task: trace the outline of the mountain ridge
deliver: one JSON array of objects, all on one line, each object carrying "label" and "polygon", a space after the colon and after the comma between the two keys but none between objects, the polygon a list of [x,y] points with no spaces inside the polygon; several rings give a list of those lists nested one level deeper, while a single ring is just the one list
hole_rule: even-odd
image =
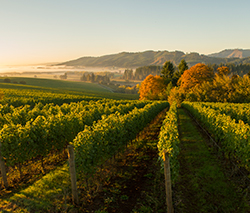
[{"label": "mountain ridge", "polygon": [[207,55],[196,53],[198,52],[185,53],[177,50],[170,52],[166,50],[162,51],[157,51],[149,50],[142,52],[122,52],[115,54],[106,55],[95,57],[87,56],[89,57],[82,57],[77,59],[64,62],[56,65],[73,66],[82,66],[109,67],[132,68],[151,65],[163,65],[167,61],[171,61],[176,67],[183,58],[187,62],[190,67],[198,63],[212,64],[231,63],[237,63],[235,64],[244,63],[250,63],[250,50],[236,49],[226,49],[218,53],[214,53]]}]

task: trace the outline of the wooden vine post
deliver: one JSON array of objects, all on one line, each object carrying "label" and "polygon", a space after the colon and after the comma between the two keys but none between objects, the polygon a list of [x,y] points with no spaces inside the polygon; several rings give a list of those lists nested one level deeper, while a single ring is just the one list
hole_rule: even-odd
[{"label": "wooden vine post", "polygon": [[79,203],[79,201],[77,189],[77,180],[76,175],[75,164],[74,147],[72,145],[68,145],[68,155],[69,165],[69,169],[71,180],[72,193],[72,197],[73,203],[78,205]]},{"label": "wooden vine post", "polygon": [[165,149],[163,154],[164,166],[164,170],[165,182],[166,196],[167,212],[168,213],[173,213],[174,211],[172,201],[172,193],[171,180],[170,165],[169,158],[168,154],[166,150]]},{"label": "wooden vine post", "polygon": [[2,145],[0,141],[0,168],[3,181],[5,189],[6,188],[8,188],[8,185],[7,178],[5,165],[1,152]]}]

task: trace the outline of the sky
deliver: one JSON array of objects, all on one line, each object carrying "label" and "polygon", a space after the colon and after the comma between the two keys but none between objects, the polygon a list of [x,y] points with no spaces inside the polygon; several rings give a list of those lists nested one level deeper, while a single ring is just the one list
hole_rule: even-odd
[{"label": "sky", "polygon": [[99,56],[124,52],[142,52],[148,50],[165,50],[172,51],[179,50],[185,53],[196,52],[203,54],[215,53],[227,49],[250,49],[250,15],[249,11],[250,5],[250,0],[142,0],[37,0],[0,0],[0,65],[18,65],[62,62],[86,56]]}]

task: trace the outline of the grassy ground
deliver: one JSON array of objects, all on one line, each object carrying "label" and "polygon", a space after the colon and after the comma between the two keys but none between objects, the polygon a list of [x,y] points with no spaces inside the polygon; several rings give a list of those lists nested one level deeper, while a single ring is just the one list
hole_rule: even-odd
[{"label": "grassy ground", "polygon": [[[27,89],[43,91],[49,92],[47,91],[62,93],[64,92],[73,94],[84,95],[99,97],[103,98],[124,99],[137,99],[140,97],[136,94],[127,94],[115,93],[111,93],[109,89],[106,89],[106,88],[94,83],[79,82],[73,81],[60,80],[46,79],[32,78],[14,77],[9,77],[10,80],[11,78],[11,82],[19,82],[17,83],[3,83],[4,78],[2,76],[0,79],[0,88],[15,89],[19,90],[23,89]],[[18,83],[25,80],[26,84],[22,84]]]},{"label": "grassy ground", "polygon": [[179,109],[179,126],[181,145],[181,150],[179,155],[180,167],[180,177],[174,188],[175,196],[175,204],[176,212],[248,212],[249,208],[241,195],[236,192],[236,188],[229,178],[224,175],[222,167],[215,154],[213,154],[213,149],[208,146],[209,142],[189,116],[185,112],[183,109]]},{"label": "grassy ground", "polygon": [[[64,202],[66,189],[70,187],[68,168],[64,161],[68,158],[66,157],[66,153],[55,153],[48,155],[44,160],[44,168],[41,167],[41,163],[39,159],[35,159],[29,162],[22,166],[22,177],[20,177],[20,174],[17,168],[9,168],[8,175],[8,181],[9,189],[0,189],[0,212],[43,212],[50,208],[55,204],[51,204],[51,200],[57,199],[57,205],[56,209],[60,209],[65,208]],[[46,172],[46,175],[43,173]]]},{"label": "grassy ground", "polygon": [[[13,82],[17,82],[19,83],[15,85],[20,85],[19,82],[21,81],[25,81],[26,83],[26,85],[42,87],[46,87],[55,89],[59,89],[75,91],[86,91],[99,92],[103,92],[103,91],[107,92],[109,91],[105,91],[105,89],[100,86],[96,84],[88,83],[84,82],[80,82],[61,80],[45,79],[39,78],[35,78],[15,77],[7,77],[12,80],[10,81]],[[0,82],[3,82],[4,78],[2,78],[4,77],[0,78]]]}]

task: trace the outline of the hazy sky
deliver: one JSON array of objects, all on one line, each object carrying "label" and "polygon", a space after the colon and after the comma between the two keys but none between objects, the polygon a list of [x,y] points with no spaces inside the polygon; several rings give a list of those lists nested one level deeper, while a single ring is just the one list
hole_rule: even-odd
[{"label": "hazy sky", "polygon": [[179,50],[185,52],[198,52],[202,54],[214,53],[226,49],[237,48],[250,49],[250,0],[244,0],[139,0],[26,0],[0,0],[0,65],[26,64],[65,61],[85,56],[99,56],[124,52],[141,52],[147,50],[166,50],[170,51]]}]

